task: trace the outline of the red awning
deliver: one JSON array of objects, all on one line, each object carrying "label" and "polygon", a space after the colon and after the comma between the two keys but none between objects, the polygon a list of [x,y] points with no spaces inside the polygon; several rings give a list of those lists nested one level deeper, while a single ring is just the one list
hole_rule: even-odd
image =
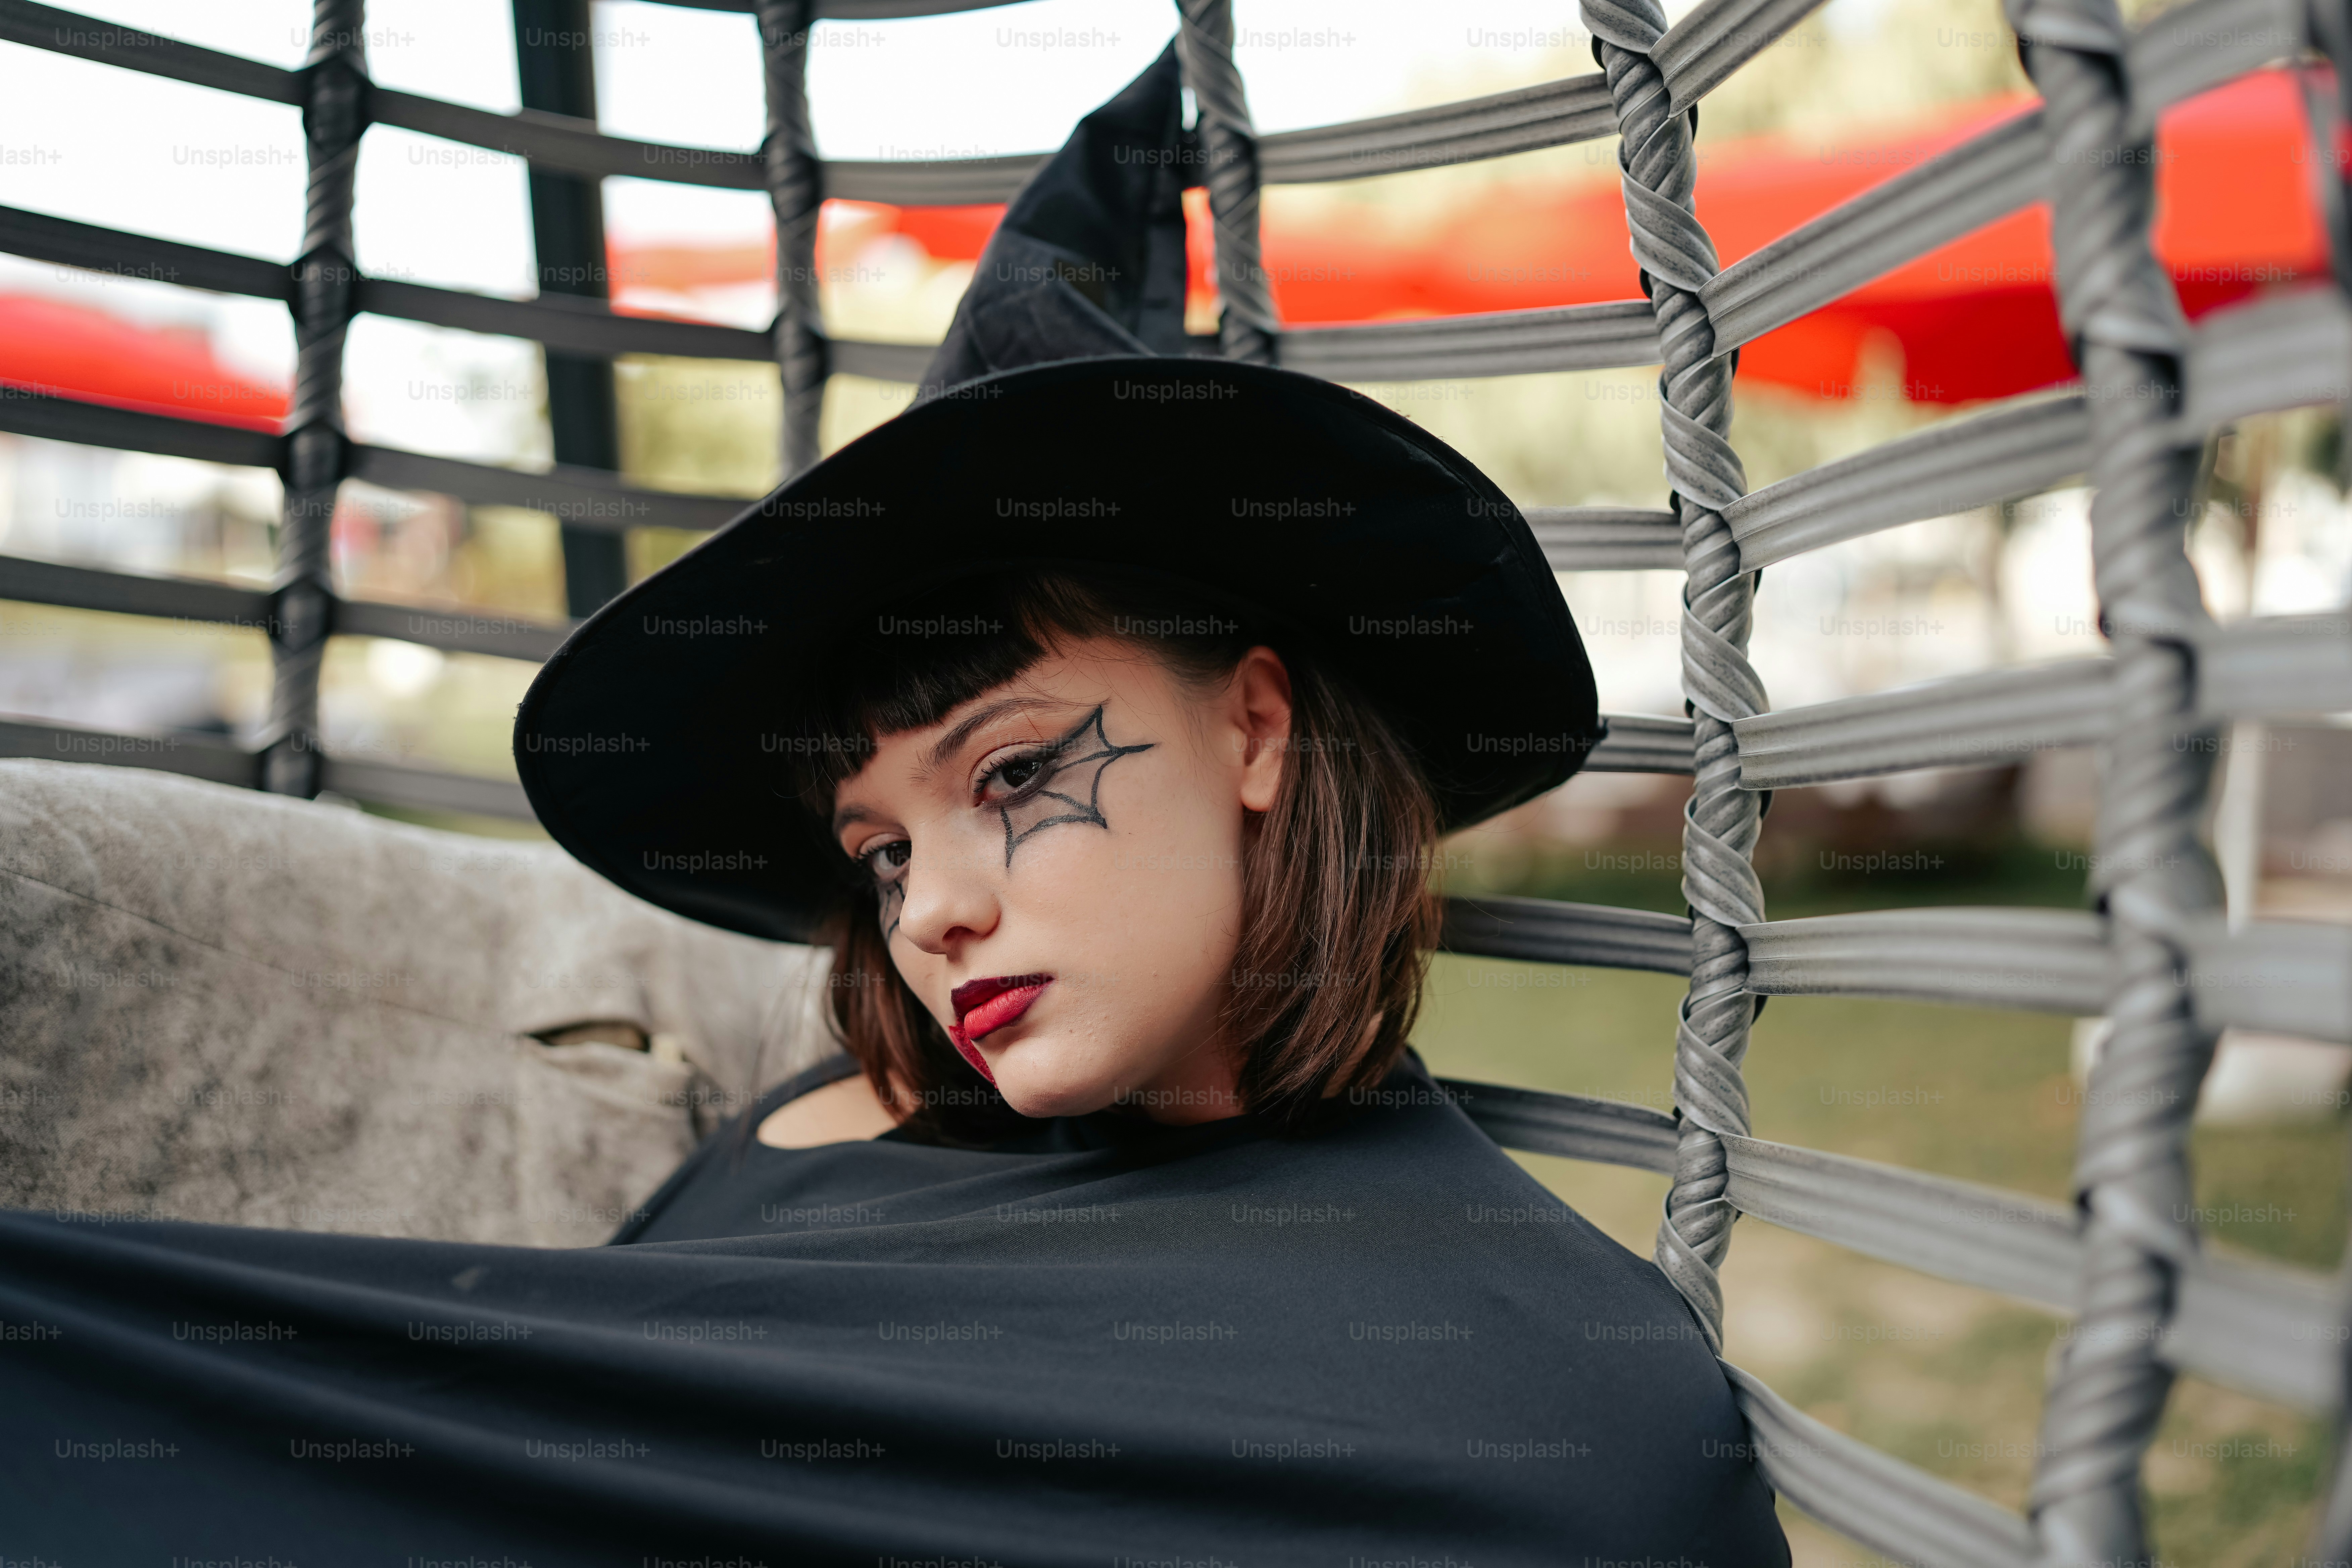
[{"label": "red awning", "polygon": [[205,331],[195,327],[159,327],[126,321],[97,307],[34,295],[0,294],[0,384],[140,411],[165,413],[276,433],[289,405],[286,388],[258,384],[220,365]]}]

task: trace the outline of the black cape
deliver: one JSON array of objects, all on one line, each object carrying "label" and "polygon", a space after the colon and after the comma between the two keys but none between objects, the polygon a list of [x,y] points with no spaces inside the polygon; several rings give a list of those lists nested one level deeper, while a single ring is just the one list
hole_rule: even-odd
[{"label": "black cape", "polygon": [[[1778,1568],[1789,1556],[1726,1380],[1664,1276],[1592,1228],[1517,1167],[1410,1061],[1349,1121],[1310,1140],[1282,1139],[1250,1117],[1174,1130],[1108,1113],[1049,1124],[1023,1146],[975,1152],[886,1138],[788,1152],[752,1143],[743,1124],[717,1132],[616,1247],[541,1250],[0,1211],[0,1551],[63,1564],[229,1561],[256,1565],[1427,1565],[1576,1564],[1586,1559]],[[741,1233],[659,1241],[710,1225]]]}]

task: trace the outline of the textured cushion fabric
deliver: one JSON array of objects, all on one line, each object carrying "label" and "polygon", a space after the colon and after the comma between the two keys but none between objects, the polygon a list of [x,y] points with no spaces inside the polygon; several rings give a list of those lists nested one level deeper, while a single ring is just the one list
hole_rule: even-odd
[{"label": "textured cushion fabric", "polygon": [[[392,823],[354,811],[126,768],[35,761],[0,761],[0,1205],[509,1245],[592,1246],[607,1237],[722,1115],[837,1047],[823,1019],[824,953],[696,925],[624,894],[551,846],[485,839]],[[637,1024],[656,1048],[541,1044],[532,1035],[604,1019]]]}]

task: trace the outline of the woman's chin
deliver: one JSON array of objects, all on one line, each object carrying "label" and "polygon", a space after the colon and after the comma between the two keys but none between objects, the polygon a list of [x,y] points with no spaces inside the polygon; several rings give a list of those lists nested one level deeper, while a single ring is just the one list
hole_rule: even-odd
[{"label": "woman's chin", "polygon": [[1108,1091],[1091,1092],[1058,1087],[1024,1087],[1008,1085],[1000,1079],[999,1090],[1012,1109],[1024,1116],[1035,1119],[1081,1116],[1107,1108],[1113,1100]]},{"label": "woman's chin", "polygon": [[1085,1115],[1108,1107],[1115,1098],[1115,1089],[1091,1074],[1070,1071],[1049,1038],[1028,1036],[998,1048],[990,1038],[980,1043],[1002,1097],[1017,1113],[1036,1119]]}]

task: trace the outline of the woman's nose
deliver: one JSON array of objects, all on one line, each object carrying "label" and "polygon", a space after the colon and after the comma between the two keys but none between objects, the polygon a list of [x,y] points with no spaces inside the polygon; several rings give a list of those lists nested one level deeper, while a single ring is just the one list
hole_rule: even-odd
[{"label": "woman's nose", "polygon": [[934,848],[918,845],[905,877],[906,900],[898,931],[926,953],[952,957],[960,944],[990,934],[1000,915],[995,887],[995,867],[989,857],[966,846],[951,845]]}]

